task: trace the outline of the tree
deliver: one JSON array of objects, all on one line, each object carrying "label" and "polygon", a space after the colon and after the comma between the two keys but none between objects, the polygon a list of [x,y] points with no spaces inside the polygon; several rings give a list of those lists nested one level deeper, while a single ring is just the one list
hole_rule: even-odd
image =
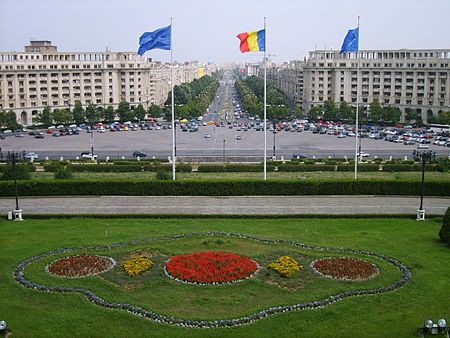
[{"label": "tree", "polygon": [[321,117],[323,113],[322,111],[322,107],[320,106],[314,106],[309,110],[308,114],[308,118],[311,120],[316,120],[320,117]]},{"label": "tree", "polygon": [[160,106],[153,104],[151,104],[148,109],[148,113],[151,117],[156,118],[160,116],[162,111]]},{"label": "tree", "polygon": [[333,120],[333,121],[337,120],[338,110],[335,103],[332,100],[328,100],[324,102],[323,107],[323,115],[326,120]]},{"label": "tree", "polygon": [[383,113],[383,109],[377,100],[375,100],[371,102],[370,107],[370,118],[373,122],[377,123],[383,120],[384,115]]},{"label": "tree", "polygon": [[86,118],[91,124],[98,121],[99,120],[99,116],[98,111],[95,105],[90,103],[86,109]]},{"label": "tree", "polygon": [[9,129],[15,129],[20,126],[17,121],[16,116],[16,114],[11,110],[9,111],[4,111],[0,112],[0,125],[5,127]]},{"label": "tree", "polygon": [[437,115],[439,116],[433,116],[429,119],[428,123],[432,123],[448,125],[450,124],[450,111],[446,111],[448,112],[441,112]]},{"label": "tree", "polygon": [[135,108],[134,112],[135,116],[138,120],[144,120],[146,116],[146,112],[142,104],[140,104]]},{"label": "tree", "polygon": [[72,118],[74,122],[75,123],[79,125],[80,124],[85,122],[86,121],[86,117],[85,112],[80,101],[76,101],[74,108],[72,112]]},{"label": "tree", "polygon": [[354,119],[354,115],[352,107],[345,101],[342,101],[339,106],[339,117],[343,120],[352,120]]},{"label": "tree", "polygon": [[38,121],[45,126],[50,126],[53,122],[52,112],[51,111],[49,107],[45,107],[41,113],[39,113],[38,117]]},{"label": "tree", "polygon": [[114,109],[110,104],[107,108],[102,111],[102,120],[108,122],[106,123],[110,123],[114,122],[115,118],[115,114]]},{"label": "tree", "polygon": [[56,124],[64,124],[68,123],[71,119],[71,115],[68,109],[55,109],[52,114],[53,120],[54,120]]},{"label": "tree", "polygon": [[129,103],[126,101],[122,101],[119,105],[117,110],[116,112],[122,122],[134,120],[134,114],[130,109]]},{"label": "tree", "polygon": [[396,107],[389,106],[383,108],[383,116],[382,118],[384,122],[389,123],[394,125],[398,123],[400,120],[402,115],[400,109]]}]

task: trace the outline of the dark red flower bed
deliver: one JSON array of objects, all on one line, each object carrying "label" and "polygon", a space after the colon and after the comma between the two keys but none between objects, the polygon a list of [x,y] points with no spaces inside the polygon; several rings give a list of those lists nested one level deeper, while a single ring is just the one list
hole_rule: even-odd
[{"label": "dark red flower bed", "polygon": [[256,262],[247,257],[225,252],[209,251],[173,256],[166,265],[166,270],[169,275],[175,278],[185,281],[195,283],[225,283],[247,278],[253,274],[257,270],[258,266]]},{"label": "dark red flower bed", "polygon": [[52,274],[63,277],[68,277],[72,278],[93,275],[101,273],[111,269],[115,264],[113,259],[101,256],[89,255],[77,255],[75,256],[70,256],[59,259],[49,264],[46,268],[47,271]]},{"label": "dark red flower bed", "polygon": [[368,279],[378,274],[378,270],[376,266],[369,262],[358,259],[343,257],[335,257],[333,258],[325,258],[314,261],[311,265],[314,270],[326,277],[349,280],[363,280]]}]

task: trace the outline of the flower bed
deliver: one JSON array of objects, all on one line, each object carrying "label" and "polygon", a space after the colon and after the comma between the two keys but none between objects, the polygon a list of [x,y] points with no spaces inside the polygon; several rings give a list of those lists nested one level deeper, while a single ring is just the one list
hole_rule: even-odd
[{"label": "flower bed", "polygon": [[292,258],[293,257],[287,256],[281,256],[278,260],[267,265],[267,268],[271,269],[277,272],[280,276],[289,278],[293,276],[296,272],[300,272],[300,271],[303,267],[304,266],[297,264],[299,263]]},{"label": "flower bed", "polygon": [[375,265],[369,262],[363,260],[346,257],[330,257],[312,261],[311,266],[314,271],[325,277],[336,279],[339,279],[351,281],[361,281],[369,279],[377,275],[379,271]]},{"label": "flower bed", "polygon": [[190,254],[186,254],[174,256],[168,261],[165,267],[165,271],[168,276],[180,281],[196,284],[222,284],[245,279],[250,277],[255,273],[258,268],[257,263],[247,257],[231,253],[214,251],[207,251],[203,252],[195,252]]},{"label": "flower bed", "polygon": [[54,261],[46,266],[46,271],[51,274],[61,277],[74,278],[96,275],[108,271],[114,267],[116,263],[113,258],[94,255],[76,255],[74,256],[68,256]]},{"label": "flower bed", "polygon": [[141,256],[139,257],[134,257],[136,258],[126,260],[122,265],[124,269],[130,277],[134,277],[138,275],[140,273],[145,271],[149,269],[153,266],[153,262],[149,259],[146,257]]}]

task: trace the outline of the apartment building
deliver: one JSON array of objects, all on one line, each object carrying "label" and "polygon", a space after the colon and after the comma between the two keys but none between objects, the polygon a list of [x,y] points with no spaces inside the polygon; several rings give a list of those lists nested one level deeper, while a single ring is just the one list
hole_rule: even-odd
[{"label": "apartment building", "polygon": [[267,79],[268,83],[276,86],[286,95],[290,109],[294,110],[298,107],[302,107],[303,95],[303,68],[304,62],[300,61],[292,61],[281,64],[283,65],[273,65],[267,69]]},{"label": "apartment building", "polygon": [[[78,101],[84,106],[91,104],[105,107],[109,105],[116,107],[122,101],[128,101],[131,107],[141,104],[146,108],[152,104],[162,105],[165,101],[170,90],[170,65],[152,60],[132,52],[58,52],[57,47],[52,45],[50,41],[31,41],[30,45],[25,47],[25,52],[0,52],[0,110],[13,110],[16,114],[18,122],[26,126],[35,122],[38,115],[46,106],[53,108],[71,108]],[[174,85],[192,81],[199,76],[199,64],[195,62],[174,65]]]},{"label": "apartment building", "polygon": [[[303,97],[303,110],[308,111],[313,105],[319,105],[328,100],[332,100],[337,103],[344,101],[356,105],[358,94],[360,104],[367,106],[375,99],[383,105],[389,105],[398,107],[404,115],[407,109],[414,109],[422,116],[422,120],[426,122],[428,118],[441,112],[450,110],[450,49],[428,50],[423,49],[415,50],[403,49],[401,50],[362,50],[357,53],[347,53],[341,54],[337,51],[317,50],[310,53],[303,69],[304,84]],[[358,62],[359,64],[359,90],[358,87]]]}]

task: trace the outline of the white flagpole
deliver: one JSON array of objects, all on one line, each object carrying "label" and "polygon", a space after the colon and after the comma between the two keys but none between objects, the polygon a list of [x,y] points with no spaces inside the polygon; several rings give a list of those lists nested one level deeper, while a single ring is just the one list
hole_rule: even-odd
[{"label": "white flagpole", "polygon": [[358,171],[358,147],[359,131],[358,133],[359,125],[359,100],[360,78],[360,69],[359,38],[359,21],[360,17],[358,15],[358,41],[357,62],[357,88],[356,109],[356,129],[355,134],[356,132],[355,139],[355,161],[354,178],[357,179]]},{"label": "white flagpole", "polygon": [[176,163],[175,144],[176,140],[175,139],[175,124],[174,101],[174,89],[173,66],[173,28],[172,17],[170,20],[171,31],[170,46],[170,59],[171,81],[171,107],[172,129],[172,169],[173,179],[175,182],[176,178]]},{"label": "white flagpole", "polygon": [[268,179],[267,178],[267,101],[267,69],[266,62],[267,48],[266,37],[267,39],[266,24],[266,17],[264,17],[264,25],[265,41],[264,58],[263,63],[264,61],[264,180]]}]

